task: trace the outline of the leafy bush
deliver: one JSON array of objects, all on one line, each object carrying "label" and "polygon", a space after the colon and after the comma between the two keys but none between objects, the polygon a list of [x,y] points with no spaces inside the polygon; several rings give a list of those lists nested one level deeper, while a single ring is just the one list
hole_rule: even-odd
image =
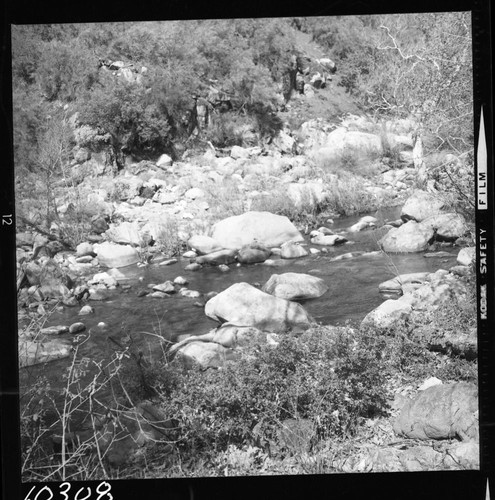
[{"label": "leafy bush", "polygon": [[226,364],[222,369],[202,371],[198,369],[187,371],[178,368],[179,378],[176,386],[161,403],[165,411],[181,422],[183,433],[179,448],[187,456],[214,453],[227,450],[230,444],[240,447],[247,445],[273,445],[272,450],[277,448],[277,431],[285,419],[309,419],[315,426],[318,439],[325,439],[354,433],[363,419],[384,413],[387,407],[380,362],[383,342],[348,328],[338,330],[315,328],[299,337],[288,334],[281,336],[279,346],[270,349],[263,342],[252,346],[239,360]]}]

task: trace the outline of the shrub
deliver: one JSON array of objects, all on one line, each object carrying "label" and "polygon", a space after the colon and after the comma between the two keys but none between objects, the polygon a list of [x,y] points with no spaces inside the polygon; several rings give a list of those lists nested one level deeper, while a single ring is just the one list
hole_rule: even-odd
[{"label": "shrub", "polygon": [[183,433],[179,447],[185,458],[225,451],[231,446],[271,446],[272,451],[278,448],[277,431],[285,419],[308,419],[315,427],[318,440],[354,434],[364,418],[384,413],[387,407],[380,362],[384,341],[378,341],[372,336],[346,327],[337,331],[321,327],[313,329],[298,337],[290,334],[281,336],[279,346],[270,349],[263,343],[258,343],[249,348],[241,359],[226,364],[222,369],[202,371],[197,369],[179,373],[179,381],[168,397],[162,399],[162,405],[166,412],[181,422]]}]

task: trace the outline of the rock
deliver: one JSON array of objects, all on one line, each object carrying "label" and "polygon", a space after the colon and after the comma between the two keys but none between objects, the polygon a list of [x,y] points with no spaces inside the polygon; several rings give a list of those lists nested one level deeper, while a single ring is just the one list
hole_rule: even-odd
[{"label": "rock", "polygon": [[113,287],[118,285],[118,283],[117,279],[108,273],[104,272],[100,273],[98,273],[94,275],[92,279],[88,281],[88,284],[92,285],[101,284],[99,283],[104,284],[107,288]]},{"label": "rock", "polygon": [[118,225],[112,225],[105,233],[107,238],[112,242],[122,244],[129,244],[135,246],[140,246],[143,240],[139,232],[139,227],[136,223],[124,222]]},{"label": "rock", "polygon": [[40,285],[39,292],[44,299],[48,299],[52,298],[59,299],[69,296],[69,288],[72,288],[73,283],[70,277],[53,259],[49,258],[43,262],[41,266],[32,261],[26,266],[26,277],[30,285]]},{"label": "rock", "polygon": [[[316,230],[317,233],[320,233],[324,235],[332,235],[336,234],[330,229],[325,227],[321,227]],[[333,224],[333,221],[332,222]]]},{"label": "rock", "polygon": [[417,288],[423,285],[428,279],[430,273],[426,272],[420,272],[418,273],[414,273],[402,274],[392,279],[386,281],[379,284],[378,288],[380,293],[397,293],[401,294],[404,293],[404,286],[407,286],[410,291],[412,286]]},{"label": "rock", "polygon": [[203,265],[205,264],[214,266],[222,264],[230,264],[234,262],[237,252],[235,249],[225,249],[216,251],[196,258],[196,263]]},{"label": "rock", "polygon": [[42,342],[27,340],[19,340],[19,367],[22,368],[52,361],[70,356],[72,348],[71,344],[67,341],[59,339],[55,340],[43,341]]},{"label": "rock", "polygon": [[246,245],[255,243],[268,247],[276,247],[288,241],[303,241],[304,238],[287,217],[277,215],[267,212],[247,212],[241,215],[230,217],[221,221],[214,225],[212,233],[212,237],[219,242],[222,247],[239,249]]},{"label": "rock", "polygon": [[164,283],[156,285],[153,285],[152,288],[155,292],[156,291],[164,293],[175,293],[175,289],[174,284],[170,281],[165,281]]},{"label": "rock", "polygon": [[223,272],[227,272],[231,270],[230,269],[227,265],[224,264],[220,264],[218,267],[219,270]]},{"label": "rock", "polygon": [[82,307],[78,314],[79,315],[85,315],[94,314],[94,312],[95,312],[93,307],[89,305],[86,305]]},{"label": "rock", "polygon": [[101,234],[108,230],[109,226],[105,217],[100,215],[95,215],[91,220],[91,229],[94,233],[99,234]]},{"label": "rock", "polygon": [[461,249],[457,257],[457,262],[461,265],[466,266],[470,266],[475,262],[476,254],[476,248],[474,247],[467,247]]},{"label": "rock", "polygon": [[153,200],[161,204],[171,204],[175,203],[179,200],[180,196],[178,192],[173,192],[161,191],[161,190],[154,194]]},{"label": "rock", "polygon": [[478,443],[473,441],[468,441],[466,442],[455,443],[450,447],[449,447],[447,456],[445,457],[445,461],[449,464],[448,459],[450,459],[450,464],[452,468],[456,469],[460,468],[466,470],[466,469],[479,470],[480,466],[480,448]]},{"label": "rock", "polygon": [[314,298],[318,298],[328,291],[328,287],[322,279],[307,274],[297,273],[285,273],[280,275],[276,274],[272,275],[265,285],[263,286],[262,291],[279,298],[290,300],[301,300]]},{"label": "rock", "polygon": [[401,213],[401,217],[404,221],[413,220],[417,222],[421,222],[431,216],[441,214],[442,209],[444,206],[444,202],[433,195],[424,191],[418,190],[413,193],[413,194],[406,202],[403,207]]},{"label": "rock", "polygon": [[[222,245],[221,245],[214,239],[208,236],[204,235],[194,235],[187,241],[187,245],[195,251],[194,258],[198,254],[207,254],[218,251],[223,249]],[[185,253],[183,257],[186,257]]]},{"label": "rock", "polygon": [[429,388],[434,386],[443,384],[443,382],[439,379],[435,377],[431,377],[427,379],[418,387],[418,391],[423,391]]},{"label": "rock", "polygon": [[185,195],[184,195],[186,199],[190,200],[194,200],[200,198],[205,198],[205,193],[202,189],[195,187],[186,191]]},{"label": "rock", "polygon": [[119,268],[138,263],[140,260],[139,254],[136,249],[129,245],[119,245],[105,241],[104,243],[93,245],[100,264],[110,268]]},{"label": "rock", "polygon": [[173,281],[173,283],[178,285],[183,286],[188,284],[188,280],[181,276],[177,276]]},{"label": "rock", "polygon": [[308,255],[308,251],[302,246],[296,242],[290,241],[281,245],[281,250],[280,257],[283,259],[291,259],[303,257]]},{"label": "rock", "polygon": [[192,259],[197,257],[198,255],[195,251],[189,250],[191,251],[187,251],[182,254],[183,258]]},{"label": "rock", "polygon": [[186,265],[184,268],[185,271],[197,271],[201,269],[203,267],[198,263],[193,263]]},{"label": "rock", "polygon": [[202,294],[199,292],[195,290],[191,290],[186,288],[181,288],[179,291],[179,295],[180,295],[187,298],[200,298]]},{"label": "rock", "polygon": [[69,333],[71,334],[75,334],[84,331],[86,328],[87,327],[83,324],[85,323],[78,322],[71,324],[69,327]]},{"label": "rock", "polygon": [[178,350],[177,355],[185,361],[187,365],[191,366],[198,363],[202,368],[217,368],[223,366],[227,360],[231,360],[236,358],[234,351],[217,343],[196,341],[189,343]]},{"label": "rock", "polygon": [[261,245],[247,245],[242,247],[239,251],[237,255],[237,261],[243,264],[250,264],[264,262],[272,254],[271,250]]},{"label": "rock", "polygon": [[68,327],[64,325],[60,325],[56,326],[52,326],[40,329],[40,333],[43,335],[59,335],[64,334],[69,332],[69,327]]},{"label": "rock", "polygon": [[464,441],[472,440],[477,441],[479,433],[478,426],[478,388],[473,384],[460,382],[450,384],[436,385],[421,392],[412,400],[406,403],[394,424],[394,431],[400,436],[415,439],[447,439],[458,438]]},{"label": "rock", "polygon": [[301,305],[274,297],[246,283],[237,283],[217,295],[208,301],[205,306],[205,314],[214,320],[223,322],[227,321],[238,326],[253,326],[261,330],[276,332],[284,331],[288,328],[305,329],[309,326],[310,319],[307,313]]},{"label": "rock", "polygon": [[173,161],[171,157],[170,156],[166,154],[162,154],[157,161],[155,165],[160,168],[166,168],[172,165]]},{"label": "rock", "polygon": [[[179,261],[175,258],[171,258],[163,261],[158,264],[160,266],[167,266],[172,265],[177,263]],[[196,257],[196,254],[195,255]]]},{"label": "rock", "polygon": [[344,243],[348,241],[345,237],[338,235],[324,235],[320,233],[311,238],[311,243],[324,246],[332,246]]},{"label": "rock", "polygon": [[169,294],[161,291],[155,291],[149,294],[150,297],[163,299],[164,298],[169,298],[170,296]]},{"label": "rock", "polygon": [[408,317],[412,311],[411,305],[407,301],[389,299],[382,303],[382,304],[366,315],[361,324],[362,327],[371,327],[383,329],[393,328],[397,323],[397,322]]},{"label": "rock", "polygon": [[455,213],[445,213],[443,214],[433,215],[424,219],[421,224],[428,227],[430,227],[436,231],[436,239],[442,241],[454,241],[465,234],[467,230],[465,219],[461,216]]},{"label": "rock", "polygon": [[93,250],[93,246],[91,243],[87,242],[83,242],[76,246],[76,255],[80,257],[87,256],[94,256],[95,254]]},{"label": "rock", "polygon": [[397,228],[393,228],[384,236],[378,242],[380,246],[385,252],[400,253],[418,252],[425,251],[434,238],[435,232],[431,227],[425,226],[414,221],[410,221]]},{"label": "rock", "polygon": [[379,220],[374,217],[370,216],[366,216],[361,218],[358,222],[349,228],[348,231],[353,232],[359,232],[365,229],[378,226],[377,225],[378,221]]}]

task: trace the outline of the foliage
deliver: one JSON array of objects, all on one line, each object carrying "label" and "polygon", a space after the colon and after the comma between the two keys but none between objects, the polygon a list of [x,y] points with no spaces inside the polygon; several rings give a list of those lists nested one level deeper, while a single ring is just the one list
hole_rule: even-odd
[{"label": "foliage", "polygon": [[379,362],[381,346],[370,336],[364,337],[349,328],[336,332],[322,328],[317,328],[299,337],[288,334],[280,337],[280,344],[272,350],[263,344],[256,344],[240,359],[226,365],[220,370],[202,371],[198,369],[182,372],[176,387],[162,402],[163,409],[180,420],[183,432],[180,448],[186,457],[225,450],[230,446],[276,444],[277,430],[283,421],[288,418],[309,419],[314,423],[319,439],[353,434],[363,418],[384,412],[386,408]]}]

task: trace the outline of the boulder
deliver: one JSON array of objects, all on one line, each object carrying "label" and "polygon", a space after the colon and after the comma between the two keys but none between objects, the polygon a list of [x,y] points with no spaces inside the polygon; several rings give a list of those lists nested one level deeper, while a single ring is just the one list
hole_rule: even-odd
[{"label": "boulder", "polygon": [[204,235],[194,235],[187,241],[187,245],[199,254],[207,254],[221,250],[222,246],[214,239],[208,236]]},{"label": "boulder", "polygon": [[215,320],[223,322],[227,321],[237,326],[253,326],[259,329],[274,332],[282,332],[289,328],[305,329],[309,326],[310,320],[309,316],[301,305],[270,295],[246,283],[237,283],[217,295],[208,301],[205,306],[205,314]]},{"label": "boulder", "polygon": [[166,154],[162,154],[157,161],[155,165],[160,168],[166,168],[172,165],[173,161],[171,157],[170,156]]},{"label": "boulder", "polygon": [[417,222],[420,222],[429,217],[441,214],[444,206],[444,202],[428,192],[418,190],[414,192],[412,196],[408,198],[403,207],[401,213],[401,217],[404,221],[413,220]]},{"label": "boulder", "polygon": [[290,221],[287,217],[277,215],[267,212],[257,212],[251,211],[238,216],[233,216],[223,220],[214,225],[212,233],[212,237],[220,243],[225,248],[232,248],[239,249],[245,245],[256,243],[269,247],[279,246],[288,241],[303,241],[304,239],[302,235]]},{"label": "boulder", "polygon": [[175,289],[174,284],[170,281],[165,281],[164,283],[153,285],[152,289],[159,292],[166,293],[175,293]]},{"label": "boulder", "polygon": [[134,264],[140,261],[139,254],[136,249],[129,245],[120,245],[108,242],[94,245],[94,249],[97,255],[100,264],[110,268],[119,268]]},{"label": "boulder", "polygon": [[444,214],[433,215],[423,220],[422,225],[429,227],[435,230],[436,234],[436,239],[443,241],[454,241],[458,238],[463,236],[466,232],[467,228],[465,220],[462,216],[455,213],[442,213]]},{"label": "boulder", "polygon": [[191,366],[198,363],[202,368],[217,368],[223,366],[225,362],[236,358],[234,351],[217,343],[211,342],[193,341],[180,348],[177,352],[177,356],[183,359],[187,365]]},{"label": "boulder", "polygon": [[332,246],[344,243],[348,241],[345,237],[338,235],[324,235],[319,233],[311,238],[311,243],[313,244],[325,246]]},{"label": "boulder", "polygon": [[257,338],[265,334],[256,328],[252,327],[246,327],[233,325],[229,323],[226,323],[215,329],[203,335],[194,335],[186,338],[175,344],[170,348],[169,353],[172,354],[176,352],[184,346],[192,342],[211,342],[219,344],[227,348],[232,348],[243,347],[249,345]]},{"label": "boulder", "polygon": [[185,195],[184,195],[187,200],[193,200],[201,198],[205,198],[205,192],[201,189],[197,187],[193,187],[195,188],[191,188],[185,192]]},{"label": "boulder", "polygon": [[103,233],[110,228],[109,227],[109,226],[105,216],[99,215],[95,215],[91,220],[91,229],[94,233],[98,234],[102,234]]},{"label": "boulder", "polygon": [[397,324],[397,322],[408,317],[412,311],[412,307],[407,301],[403,301],[402,298],[398,300],[388,299],[372,311],[366,315],[361,324],[364,328],[370,326],[375,328],[384,329],[390,328]]},{"label": "boulder", "polygon": [[280,256],[283,259],[291,259],[303,257],[308,255],[308,251],[304,247],[297,243],[292,241],[290,241],[281,245],[281,249]]},{"label": "boulder", "polygon": [[414,273],[402,274],[384,282],[380,283],[378,287],[380,293],[397,293],[401,294],[405,292],[404,288],[407,287],[407,290],[410,291],[412,286],[416,288],[422,285],[426,282],[428,277],[431,274],[427,272],[420,272]]},{"label": "boulder", "polygon": [[76,255],[80,257],[82,256],[86,256],[91,255],[89,256],[94,256],[93,246],[91,243],[87,242],[83,242],[76,246]]},{"label": "boulder", "polygon": [[58,339],[39,342],[40,341],[22,340],[19,341],[19,367],[21,368],[38,364],[52,361],[70,356],[72,346],[70,342],[66,340]]},{"label": "boulder", "polygon": [[109,229],[105,233],[109,241],[120,244],[129,244],[135,246],[140,246],[143,240],[139,232],[139,226],[135,223],[128,222],[124,222],[118,225],[111,225]]},{"label": "boulder", "polygon": [[206,264],[208,265],[217,266],[223,264],[230,264],[234,262],[237,254],[237,250],[233,249],[222,249],[196,258],[196,263],[202,265]]},{"label": "boulder", "polygon": [[448,384],[437,385],[420,392],[416,397],[408,402],[402,409],[394,424],[394,430],[397,434],[408,438],[425,440],[432,439],[450,439],[457,438],[463,441],[478,440],[478,388],[473,384],[460,382]]},{"label": "boulder", "polygon": [[154,194],[153,201],[155,201],[161,204],[172,204],[178,201],[180,197],[179,193],[178,192],[174,192],[162,191],[161,190]]},{"label": "boulder", "polygon": [[262,291],[279,298],[290,300],[302,300],[316,298],[321,296],[328,291],[328,287],[322,279],[311,275],[300,273],[285,273],[280,275],[276,274],[272,275],[265,285],[263,286]]},{"label": "boulder", "polygon": [[400,253],[418,252],[425,251],[434,238],[435,232],[431,227],[425,226],[414,221],[410,221],[397,228],[393,228],[384,236],[378,242],[380,246],[385,252]]},{"label": "boulder", "polygon": [[247,264],[260,263],[265,261],[269,258],[271,254],[271,250],[261,245],[246,245],[239,250],[237,257],[238,262],[242,264]]},{"label": "boulder", "polygon": [[117,278],[106,272],[102,272],[94,275],[88,282],[88,284],[92,285],[99,284],[103,284],[107,287],[117,286],[118,284]]},{"label": "boulder", "polygon": [[377,225],[378,221],[379,220],[374,217],[370,216],[367,216],[363,217],[356,223],[349,228],[348,231],[353,232],[359,232],[365,229],[378,226]]},{"label": "boulder", "polygon": [[473,264],[475,262],[476,254],[476,248],[474,247],[467,247],[461,249],[457,257],[457,262],[461,265],[465,266],[469,266]]},{"label": "boulder", "polygon": [[40,286],[39,291],[44,299],[55,298],[61,298],[69,296],[69,289],[73,284],[71,279],[53,259],[47,259],[41,266],[33,261],[28,263],[25,270],[26,277],[30,285]]}]

